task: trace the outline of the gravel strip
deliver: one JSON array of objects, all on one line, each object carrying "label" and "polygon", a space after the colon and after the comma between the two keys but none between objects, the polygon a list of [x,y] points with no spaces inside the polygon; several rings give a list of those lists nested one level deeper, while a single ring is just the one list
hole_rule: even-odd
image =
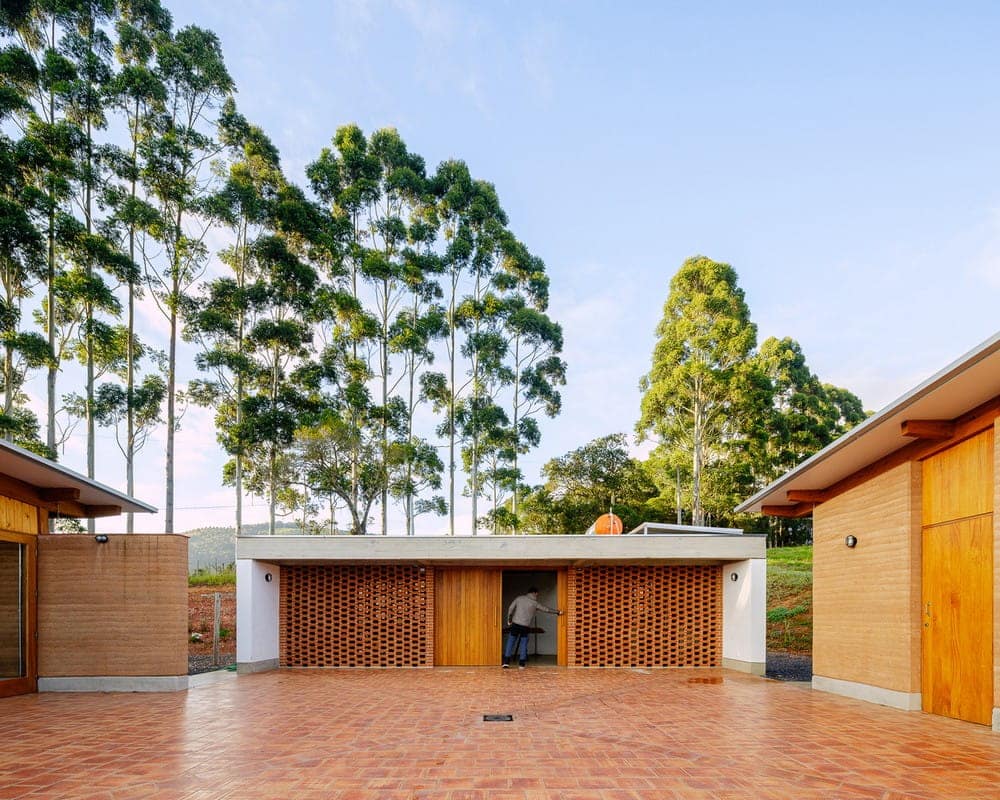
[{"label": "gravel strip", "polygon": [[211,654],[199,655],[188,655],[189,668],[188,675],[194,675],[224,669],[228,666],[235,663],[235,654],[220,654],[220,665],[216,666],[213,662],[213,657]]},{"label": "gravel strip", "polygon": [[766,659],[766,677],[784,681],[809,682],[812,678],[812,660],[811,655],[806,655],[778,652],[768,652]]}]

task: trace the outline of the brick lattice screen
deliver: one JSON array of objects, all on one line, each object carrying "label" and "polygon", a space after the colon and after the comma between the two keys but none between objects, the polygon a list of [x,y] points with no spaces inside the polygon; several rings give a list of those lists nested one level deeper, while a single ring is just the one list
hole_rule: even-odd
[{"label": "brick lattice screen", "polygon": [[433,665],[433,570],[403,565],[369,565],[365,566],[295,566],[282,568],[279,621],[280,665],[288,667],[420,667]]},{"label": "brick lattice screen", "polygon": [[570,664],[574,666],[653,667],[705,667],[721,665],[722,645],[722,572],[719,566],[686,566],[607,566],[570,569],[568,590],[571,609],[569,644]]}]

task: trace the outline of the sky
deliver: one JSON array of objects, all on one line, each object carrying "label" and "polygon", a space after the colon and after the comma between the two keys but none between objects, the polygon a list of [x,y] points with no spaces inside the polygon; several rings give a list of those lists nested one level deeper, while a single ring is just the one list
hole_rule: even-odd
[{"label": "sky", "polygon": [[[670,279],[685,259],[697,253],[733,265],[760,339],[789,336],[800,342],[810,367],[824,381],[848,388],[876,411],[996,332],[1000,294],[1000,47],[1000,7],[992,3],[732,3],[450,2],[446,0],[217,0],[164,0],[178,27],[195,23],[219,34],[242,114],[263,127],[280,150],[287,176],[304,185],[304,171],[341,125],[355,122],[367,133],[390,126],[432,167],[449,158],[465,159],[474,175],[494,183],[516,236],[545,261],[551,281],[550,315],[564,327],[568,381],[559,418],[543,421],[541,445],[521,462],[532,483],[543,463],[606,433],[632,433],[639,411],[639,380],[647,370]],[[191,408],[178,431],[176,530],[232,523],[234,497],[221,483],[221,457],[209,411]],[[136,497],[163,506],[163,432],[142,452]],[[103,432],[96,479],[123,490],[122,466],[110,433]],[[72,436],[61,461],[83,472],[83,429]],[[136,516],[137,531],[163,530],[162,514]],[[247,522],[266,520],[266,505],[258,498],[245,509]],[[423,533],[444,532],[446,519],[420,518]],[[124,529],[121,520],[99,520],[105,531]],[[163,328],[151,312],[144,324]]]}]

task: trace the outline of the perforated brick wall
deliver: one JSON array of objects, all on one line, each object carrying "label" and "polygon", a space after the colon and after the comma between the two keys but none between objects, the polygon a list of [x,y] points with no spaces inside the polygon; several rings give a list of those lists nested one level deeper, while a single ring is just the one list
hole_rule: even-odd
[{"label": "perforated brick wall", "polygon": [[722,572],[719,566],[600,566],[570,569],[568,576],[568,600],[571,611],[568,621],[568,663],[572,666],[657,667],[704,667],[721,665],[722,645]]},{"label": "perforated brick wall", "polygon": [[404,565],[367,565],[363,566],[295,566],[282,568],[279,621],[280,665],[290,667],[420,667],[433,665],[433,570]]}]

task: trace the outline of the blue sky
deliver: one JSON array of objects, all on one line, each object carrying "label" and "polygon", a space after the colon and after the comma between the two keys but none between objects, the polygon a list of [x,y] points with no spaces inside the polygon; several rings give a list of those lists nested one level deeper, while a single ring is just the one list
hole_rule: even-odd
[{"label": "blue sky", "polygon": [[[516,234],[546,262],[552,283],[551,315],[564,325],[569,378],[561,417],[544,425],[542,445],[525,460],[531,479],[543,462],[608,432],[631,432],[638,414],[638,379],[646,371],[670,278],[685,258],[698,253],[732,264],[738,274],[760,336],[790,336],[799,341],[813,370],[825,381],[850,388],[874,411],[995,332],[1000,281],[1000,118],[996,89],[1000,66],[1000,9],[988,3],[645,3],[247,0],[239,3],[166,0],[178,26],[196,23],[220,35],[242,112],[265,129],[281,151],[288,176],[304,184],[303,170],[343,123],[356,122],[367,132],[392,125],[431,168],[446,158],[464,158],[475,175],[494,183]],[[219,486],[220,454],[212,450],[211,418],[197,409],[189,411],[179,435],[178,529],[231,520],[231,491]],[[148,444],[138,497],[162,506],[162,448],[155,439]],[[119,487],[119,466],[109,458],[97,479]],[[159,516],[139,520],[142,531],[163,528]],[[74,467],[79,447],[70,446],[65,461]],[[257,501],[251,520],[264,520],[263,504]]]}]

